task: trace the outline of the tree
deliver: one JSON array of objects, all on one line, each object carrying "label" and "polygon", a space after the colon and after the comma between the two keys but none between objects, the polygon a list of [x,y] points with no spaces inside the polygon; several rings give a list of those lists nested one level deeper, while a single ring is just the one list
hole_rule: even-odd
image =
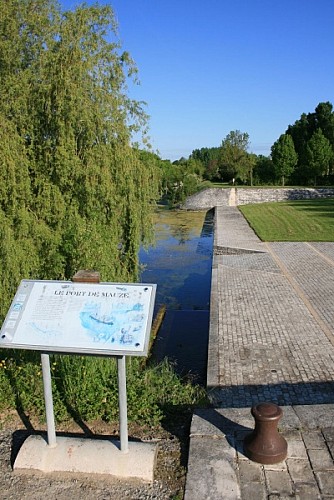
[{"label": "tree", "polygon": [[273,165],[271,158],[262,155],[258,155],[256,161],[256,165],[254,169],[254,176],[256,180],[256,183],[261,184],[261,183],[266,184],[270,184],[275,182],[275,173]]},{"label": "tree", "polygon": [[321,129],[324,136],[329,141],[334,153],[334,116],[333,107],[330,102],[320,102],[313,113],[303,113],[301,116],[294,124],[289,126],[286,132],[288,134],[293,138],[294,145],[298,156],[298,162],[293,176],[295,181],[301,183],[307,183],[309,180],[310,171],[307,167],[308,162],[307,153],[307,145],[312,136],[317,130]]},{"label": "tree", "polygon": [[298,157],[294,147],[294,144],[291,136],[287,134],[282,134],[278,140],[274,143],[271,149],[271,154],[273,163],[276,173],[276,175],[282,179],[282,186],[286,185],[285,184],[285,179],[291,175],[298,161]]},{"label": "tree", "polygon": [[142,162],[138,151],[131,146],[132,131],[145,130],[147,117],[139,103],[130,99],[127,93],[127,82],[136,76],[136,69],[128,53],[122,51],[117,36],[113,12],[109,6],[79,7],[72,11],[61,12],[59,4],[52,0],[0,0],[1,17],[0,22],[0,168],[1,172],[0,203],[1,236],[0,240],[2,303],[0,314],[6,310],[8,301],[21,278],[61,279],[71,277],[78,268],[98,268],[104,279],[113,281],[135,279],[138,266],[137,256],[140,243],[148,239],[152,228],[150,220],[151,205],[158,193],[158,170],[154,164]]},{"label": "tree", "polygon": [[332,148],[334,148],[334,118],[333,105],[329,102],[322,102],[315,108],[315,112],[311,115],[315,123],[314,129],[317,130],[321,129],[324,136],[329,142]]},{"label": "tree", "polygon": [[253,184],[253,171],[256,165],[257,159],[256,155],[252,153],[246,153],[246,154],[243,160],[240,164],[238,175],[238,176],[242,182],[248,183],[251,187]]},{"label": "tree", "polygon": [[220,165],[220,177],[228,180],[238,177],[243,177],[243,172],[245,168],[245,163],[247,163],[247,150],[249,146],[249,135],[236,130],[229,133],[222,142],[221,149],[221,153],[219,161]]},{"label": "tree", "polygon": [[216,180],[219,176],[219,160],[221,148],[217,147],[213,147],[211,148],[204,148],[193,150],[189,158],[192,159],[199,160],[202,164],[204,168],[204,172],[203,175],[205,179],[212,180]]},{"label": "tree", "polygon": [[173,206],[182,203],[186,197],[191,195],[197,191],[203,179],[202,177],[204,169],[203,164],[199,161],[191,157],[187,160],[182,158],[173,162],[173,164],[165,160],[160,162],[162,173],[162,182],[164,198],[168,200],[169,205]]},{"label": "tree", "polygon": [[330,166],[333,159],[333,151],[331,145],[329,141],[323,134],[320,128],[314,132],[311,138],[308,142],[306,151],[307,169],[309,173],[314,179],[314,185],[316,185],[316,180],[318,176],[327,175],[329,174]]}]

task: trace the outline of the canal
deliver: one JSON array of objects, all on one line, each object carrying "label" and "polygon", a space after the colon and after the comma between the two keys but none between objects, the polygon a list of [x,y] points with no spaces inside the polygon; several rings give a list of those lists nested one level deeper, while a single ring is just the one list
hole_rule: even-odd
[{"label": "canal", "polygon": [[194,212],[159,209],[155,216],[155,246],[150,247],[147,252],[141,248],[139,256],[143,270],[141,274],[141,282],[157,283],[157,294],[155,308],[156,313],[162,304],[166,305],[166,314],[153,347],[152,354],[153,359],[158,362],[167,357],[175,363],[175,369],[179,374],[190,376],[198,383],[205,385],[206,379],[210,294],[213,239],[213,211],[203,212]]}]

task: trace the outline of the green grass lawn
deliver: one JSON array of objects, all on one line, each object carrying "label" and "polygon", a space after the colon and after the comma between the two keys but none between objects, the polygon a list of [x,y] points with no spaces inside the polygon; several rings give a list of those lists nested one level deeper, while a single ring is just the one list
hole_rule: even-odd
[{"label": "green grass lawn", "polygon": [[244,215],[261,240],[266,241],[334,241],[334,198],[328,199],[304,200],[289,202],[278,202],[239,206],[240,210]]}]

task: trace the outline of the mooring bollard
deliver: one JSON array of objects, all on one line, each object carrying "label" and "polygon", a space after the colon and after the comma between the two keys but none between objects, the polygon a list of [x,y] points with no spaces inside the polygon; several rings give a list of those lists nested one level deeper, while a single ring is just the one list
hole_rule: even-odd
[{"label": "mooring bollard", "polygon": [[264,402],[252,407],[251,412],[255,420],[255,430],[244,440],[244,449],[245,455],[253,461],[266,465],[279,463],[287,458],[287,442],[278,432],[277,426],[279,421],[283,414],[282,409],[274,403]]}]

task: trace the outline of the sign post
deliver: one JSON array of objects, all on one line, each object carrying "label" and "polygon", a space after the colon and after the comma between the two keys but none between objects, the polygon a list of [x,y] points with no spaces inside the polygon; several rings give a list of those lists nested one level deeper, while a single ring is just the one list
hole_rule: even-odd
[{"label": "sign post", "polygon": [[118,372],[118,380],[119,402],[119,409],[120,431],[120,448],[122,452],[127,453],[128,451],[128,438],[127,415],[127,404],[126,381],[126,360],[125,356],[121,356],[117,358]]},{"label": "sign post", "polygon": [[[39,436],[30,436],[23,445],[13,467],[53,471],[73,471],[99,473],[153,480],[153,473],[156,457],[156,446],[140,443],[128,443],[126,372],[126,355],[147,356],[150,332],[152,322],[156,285],[146,284],[100,283],[99,273],[92,271],[79,271],[71,281],[22,280],[0,331],[0,348],[40,350],[41,354],[47,427],[47,443]],[[80,354],[89,355],[112,356],[117,358],[119,403],[120,437],[119,446],[115,446],[111,441],[101,442],[94,440],[76,440],[60,437],[56,438],[49,353]]]},{"label": "sign post", "polygon": [[54,417],[53,402],[52,390],[51,375],[49,358],[49,354],[41,353],[41,359],[43,379],[44,395],[46,415],[47,429],[48,442],[48,446],[53,447],[57,446],[56,440],[55,421]]}]

